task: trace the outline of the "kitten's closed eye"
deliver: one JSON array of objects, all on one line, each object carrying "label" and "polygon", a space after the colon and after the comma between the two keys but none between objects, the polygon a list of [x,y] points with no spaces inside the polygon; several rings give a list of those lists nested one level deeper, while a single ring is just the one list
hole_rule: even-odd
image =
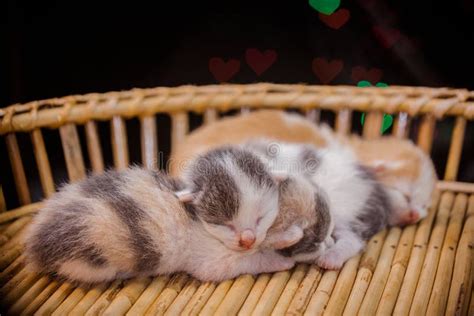
[{"label": "kitten's closed eye", "polygon": [[258,218],[256,223],[258,226],[263,218],[263,216],[262,216]]},{"label": "kitten's closed eye", "polygon": [[235,226],[231,224],[226,224],[225,226],[230,229],[230,230],[235,231]]}]

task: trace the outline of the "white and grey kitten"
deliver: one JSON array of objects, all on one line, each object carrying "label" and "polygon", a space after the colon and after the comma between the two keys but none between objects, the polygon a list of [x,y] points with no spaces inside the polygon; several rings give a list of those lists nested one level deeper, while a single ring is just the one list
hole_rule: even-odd
[{"label": "white and grey kitten", "polygon": [[[237,252],[226,245],[231,242],[220,236],[219,231],[211,229],[222,215],[215,213],[214,209],[205,210],[199,207],[185,206],[174,194],[184,186],[161,173],[137,168],[132,168],[121,172],[109,171],[66,186],[46,202],[35,218],[26,236],[25,253],[29,263],[35,270],[74,282],[93,283],[137,276],[149,276],[184,271],[201,280],[219,281],[247,273],[274,272],[291,268],[294,264],[293,260],[277,254],[272,249],[259,251],[243,249]],[[270,199],[264,210],[271,210],[279,204]],[[215,187],[212,194],[220,194],[220,187]],[[266,190],[272,191],[270,182]],[[272,215],[264,220],[272,221]]]},{"label": "white and grey kitten", "polygon": [[[314,184],[319,185],[327,195],[327,205],[332,221],[329,225],[328,231],[334,240],[334,245],[329,235],[324,243],[330,246],[326,249],[316,247],[308,251],[294,250],[305,245],[305,238],[285,252],[298,261],[314,261],[323,268],[338,269],[351,257],[363,249],[366,240],[385,227],[388,223],[391,207],[387,194],[382,186],[378,183],[370,170],[360,165],[350,149],[341,145],[318,149],[310,145],[304,145],[275,142],[268,140],[260,140],[247,144],[248,148],[253,149],[261,158],[266,160],[273,172],[282,173],[288,173],[300,178],[307,178]],[[294,216],[295,220],[300,216]]]},{"label": "white and grey kitten", "polygon": [[256,251],[265,238],[268,230],[272,225],[278,214],[278,183],[272,177],[266,165],[251,151],[235,146],[225,146],[210,151],[200,156],[190,163],[183,176],[185,189],[177,193],[180,199],[194,209],[203,221],[204,228],[216,238],[220,240],[230,249],[241,251]]}]

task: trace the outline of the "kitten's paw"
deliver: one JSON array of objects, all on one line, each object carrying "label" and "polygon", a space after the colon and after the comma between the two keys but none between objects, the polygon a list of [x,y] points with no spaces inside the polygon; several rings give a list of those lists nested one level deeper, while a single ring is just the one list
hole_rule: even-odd
[{"label": "kitten's paw", "polygon": [[338,252],[329,250],[318,258],[316,261],[316,263],[319,267],[330,270],[339,270],[344,264],[347,259],[347,258]]}]

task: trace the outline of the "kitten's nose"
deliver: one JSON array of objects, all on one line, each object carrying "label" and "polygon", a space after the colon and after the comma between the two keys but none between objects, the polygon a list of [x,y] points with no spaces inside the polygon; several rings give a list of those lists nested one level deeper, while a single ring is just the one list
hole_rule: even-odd
[{"label": "kitten's nose", "polygon": [[252,230],[248,229],[245,229],[241,234],[239,242],[239,246],[244,248],[249,249],[252,247],[255,242],[256,238],[254,233]]}]

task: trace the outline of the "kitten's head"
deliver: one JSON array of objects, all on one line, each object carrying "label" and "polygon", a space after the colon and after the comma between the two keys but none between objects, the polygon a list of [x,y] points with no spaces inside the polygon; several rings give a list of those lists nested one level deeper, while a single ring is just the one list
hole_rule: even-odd
[{"label": "kitten's head", "polygon": [[[412,224],[427,216],[437,179],[436,173],[431,159],[419,148],[409,141],[405,140],[397,140],[389,139],[385,145],[385,156],[380,157],[383,159],[374,159],[365,161],[375,172],[377,179],[386,186],[386,191],[389,195],[394,211],[394,218],[390,218],[391,224],[402,224],[400,225]],[[389,150],[387,146],[392,146]]]},{"label": "kitten's head", "polygon": [[229,248],[238,251],[255,251],[265,238],[267,231],[273,223],[278,213],[278,185],[260,159],[251,152],[237,147],[222,147],[210,151],[198,157],[189,167],[185,173],[184,178],[186,188],[176,193],[179,199],[193,208],[197,218],[202,222],[205,229]]},{"label": "kitten's head", "polygon": [[320,187],[307,178],[301,175],[289,175],[279,184],[279,213],[274,223],[268,232],[268,235],[278,235],[283,233],[288,230],[291,226],[295,225],[302,229],[305,233],[305,238],[309,243],[321,242],[331,235],[334,225],[330,214],[328,198],[326,192]]}]

